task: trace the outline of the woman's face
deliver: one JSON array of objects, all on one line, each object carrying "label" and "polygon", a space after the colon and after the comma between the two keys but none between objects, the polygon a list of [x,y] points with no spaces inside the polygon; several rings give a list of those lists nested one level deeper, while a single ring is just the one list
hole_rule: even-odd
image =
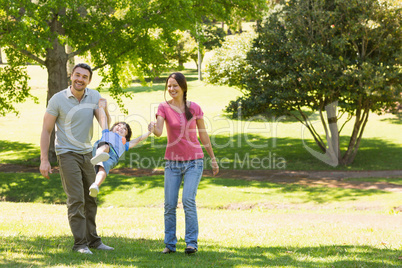
[{"label": "woman's face", "polygon": [[169,78],[168,81],[167,85],[167,89],[168,91],[170,96],[174,99],[183,99],[183,95],[184,93],[183,91],[177,82],[174,78]]}]

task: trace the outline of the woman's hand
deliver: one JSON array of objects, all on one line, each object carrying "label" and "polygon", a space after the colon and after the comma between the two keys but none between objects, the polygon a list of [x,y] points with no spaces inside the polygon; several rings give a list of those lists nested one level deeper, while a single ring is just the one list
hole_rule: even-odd
[{"label": "woman's hand", "polygon": [[151,122],[148,126],[148,131],[151,131],[149,132],[154,133],[155,128],[156,124],[156,122]]},{"label": "woman's hand", "polygon": [[219,172],[219,165],[217,163],[215,158],[211,159],[212,170],[213,172],[213,176],[217,175]]}]

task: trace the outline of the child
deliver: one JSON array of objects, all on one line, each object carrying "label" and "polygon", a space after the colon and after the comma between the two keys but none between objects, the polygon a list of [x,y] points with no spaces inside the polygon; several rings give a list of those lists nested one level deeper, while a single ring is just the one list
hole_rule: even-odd
[{"label": "child", "polygon": [[130,141],[131,135],[132,134],[130,126],[124,122],[119,122],[114,124],[109,131],[107,127],[108,125],[105,110],[105,104],[100,101],[99,104],[101,121],[103,130],[101,139],[96,142],[93,147],[93,153],[94,157],[91,159],[91,163],[95,166],[96,176],[95,182],[91,185],[89,189],[91,197],[96,197],[99,191],[99,188],[112,168],[117,165],[119,159],[124,152],[127,151],[135,146],[141,141],[147,138],[152,132],[150,131]]}]

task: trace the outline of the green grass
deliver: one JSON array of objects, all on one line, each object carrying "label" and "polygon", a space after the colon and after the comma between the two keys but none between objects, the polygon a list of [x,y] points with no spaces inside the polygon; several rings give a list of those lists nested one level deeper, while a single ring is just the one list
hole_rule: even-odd
[{"label": "green grass", "polygon": [[[276,183],[264,181],[249,181],[236,179],[216,178],[207,176],[202,178],[199,188],[197,200],[198,207],[208,209],[270,209],[280,207],[284,203],[289,210],[305,210],[318,205],[324,210],[334,210],[340,203],[344,208],[349,208],[354,212],[364,206],[376,213],[387,213],[402,203],[402,196],[398,193],[376,190],[367,190],[321,187],[310,187],[295,183]],[[133,208],[138,207],[163,208],[163,175],[136,177],[110,174],[102,185],[101,193],[98,198],[98,203],[103,207],[118,207]],[[60,182],[59,174],[51,174],[51,180],[44,179],[39,173],[0,173],[0,200],[15,202],[26,202],[54,204],[63,204],[66,198]],[[385,180],[380,178],[372,178],[367,181],[380,181]],[[390,181],[401,184],[401,179],[395,178]]]},{"label": "green grass", "polygon": [[177,232],[179,241],[177,253],[168,255],[158,254],[163,248],[163,177],[158,175],[150,177],[130,177],[119,175],[110,175],[101,188],[97,221],[98,231],[104,242],[116,248],[112,253],[95,251],[93,256],[84,256],[70,252],[73,242],[68,225],[64,195],[58,174],[54,174],[47,180],[34,173],[0,173],[0,198],[6,201],[0,203],[0,266],[15,267],[400,267],[402,251],[400,224],[402,214],[395,209],[402,203],[401,194],[375,190],[342,189],[322,187],[309,187],[301,185],[204,177],[199,188],[197,198],[200,225],[199,252],[194,256],[184,256],[184,213],[179,203]]},{"label": "green grass", "polygon": [[364,182],[381,183],[390,183],[398,185],[402,185],[402,178],[351,178],[347,179],[343,179],[343,181],[358,182]]}]

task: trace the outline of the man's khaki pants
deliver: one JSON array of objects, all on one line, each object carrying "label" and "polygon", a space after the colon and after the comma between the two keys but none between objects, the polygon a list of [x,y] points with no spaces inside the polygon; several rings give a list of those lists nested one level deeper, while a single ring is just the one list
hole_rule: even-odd
[{"label": "man's khaki pants", "polygon": [[57,156],[59,165],[62,184],[67,197],[68,218],[71,230],[74,237],[74,242],[73,251],[87,246],[95,248],[101,244],[101,238],[97,235],[95,219],[96,218],[97,208],[96,199],[90,196],[89,195],[89,187],[95,180],[95,171],[93,166],[90,162],[93,153],[88,153],[83,155],[72,152],[68,152]]}]

